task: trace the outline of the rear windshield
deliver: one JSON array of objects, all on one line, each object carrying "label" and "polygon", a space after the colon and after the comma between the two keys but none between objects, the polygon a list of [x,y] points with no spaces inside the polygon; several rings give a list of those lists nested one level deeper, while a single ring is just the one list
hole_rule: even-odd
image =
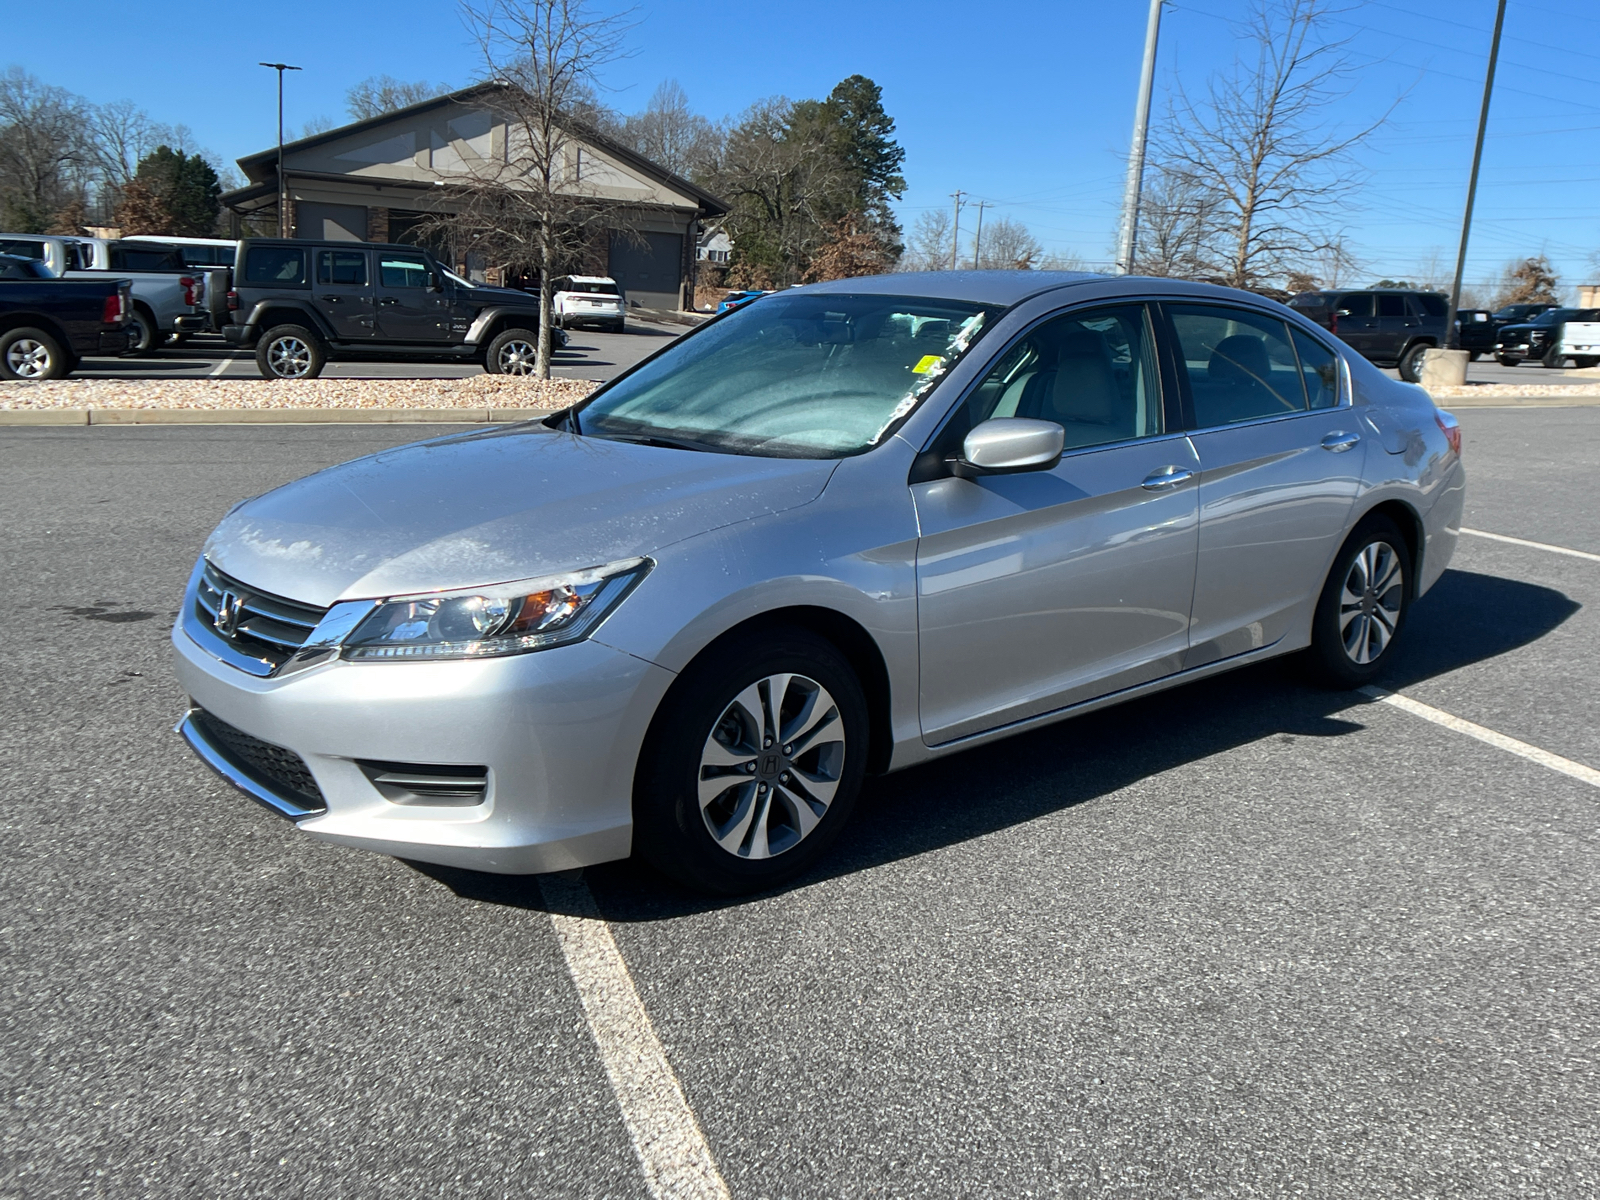
[{"label": "rear windshield", "polygon": [[42,261],[6,256],[0,258],[0,280],[23,280],[54,279],[53,275]]},{"label": "rear windshield", "polygon": [[270,246],[250,247],[246,255],[245,272],[245,283],[252,284],[293,287],[306,287],[307,279],[304,249]]},{"label": "rear windshield", "polygon": [[603,283],[568,281],[563,285],[562,290],[570,292],[615,296],[619,294],[615,283]]},{"label": "rear windshield", "polygon": [[108,259],[111,270],[144,271],[181,271],[185,269],[185,265],[179,253],[171,248],[158,246],[148,247],[131,246],[126,244],[112,244],[108,249]]}]

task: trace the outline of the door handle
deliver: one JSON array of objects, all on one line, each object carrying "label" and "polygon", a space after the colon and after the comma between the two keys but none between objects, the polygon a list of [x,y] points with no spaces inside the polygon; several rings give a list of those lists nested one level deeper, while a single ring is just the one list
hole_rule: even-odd
[{"label": "door handle", "polygon": [[1357,433],[1335,432],[1324,437],[1321,442],[1322,448],[1331,452],[1339,453],[1349,450],[1358,444],[1361,439]]},{"label": "door handle", "polygon": [[1176,466],[1167,466],[1154,471],[1144,479],[1141,486],[1147,490],[1158,491],[1177,486],[1192,478],[1193,474],[1190,470]]},{"label": "door handle", "polygon": [[337,296],[324,296],[320,298],[326,303],[335,304],[341,302],[341,298]]},{"label": "door handle", "polygon": [[398,299],[393,297],[384,297],[379,300],[379,304],[384,305],[394,305],[399,303]]}]

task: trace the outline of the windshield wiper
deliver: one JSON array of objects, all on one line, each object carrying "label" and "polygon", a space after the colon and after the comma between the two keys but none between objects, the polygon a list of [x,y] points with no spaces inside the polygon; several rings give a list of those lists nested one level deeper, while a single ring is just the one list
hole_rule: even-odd
[{"label": "windshield wiper", "polygon": [[702,443],[670,439],[652,435],[636,435],[605,432],[592,435],[630,443],[699,452],[723,452],[719,448]]}]

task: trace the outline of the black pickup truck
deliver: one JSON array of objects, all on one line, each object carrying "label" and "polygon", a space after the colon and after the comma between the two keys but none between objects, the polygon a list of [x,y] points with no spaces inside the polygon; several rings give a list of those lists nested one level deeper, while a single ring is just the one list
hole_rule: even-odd
[{"label": "black pickup truck", "polygon": [[82,355],[120,355],[130,347],[129,322],[132,313],[131,282],[119,279],[95,280],[59,279],[40,261],[0,253],[0,379],[33,381],[62,378],[75,370]]},{"label": "black pickup truck", "polygon": [[[240,242],[221,332],[231,345],[254,349],[260,374],[269,379],[315,378],[329,359],[380,361],[427,359],[480,362],[489,373],[530,374],[534,368],[539,320],[538,297],[527,292],[474,284],[449,271],[425,251],[413,246],[336,241],[247,239]],[[566,334],[552,327],[552,345],[566,345]]]}]

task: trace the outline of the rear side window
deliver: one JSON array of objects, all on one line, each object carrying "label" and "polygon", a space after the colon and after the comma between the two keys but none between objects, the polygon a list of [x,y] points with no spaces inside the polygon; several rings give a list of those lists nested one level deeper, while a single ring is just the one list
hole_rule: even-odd
[{"label": "rear side window", "polygon": [[1371,293],[1357,293],[1346,295],[1340,298],[1336,306],[1336,310],[1342,310],[1344,314],[1353,317],[1372,317],[1374,313],[1374,304],[1375,296]]},{"label": "rear side window", "polygon": [[307,283],[305,253],[304,249],[283,247],[251,247],[246,254],[245,283],[280,286],[305,287]]},{"label": "rear side window", "polygon": [[364,286],[368,281],[366,252],[358,251],[324,251],[317,252],[317,280],[319,284],[355,286]]},{"label": "rear side window", "polygon": [[1339,376],[1337,355],[1323,343],[1296,327],[1290,326],[1291,334],[1311,410],[1336,407],[1339,401]]},{"label": "rear side window", "polygon": [[1413,303],[1419,306],[1422,314],[1431,317],[1444,318],[1447,314],[1447,302],[1443,296],[1432,293],[1419,293],[1411,298]]},{"label": "rear side window", "polygon": [[1193,404],[1196,427],[1204,428],[1307,411],[1307,397],[1299,360],[1285,322],[1263,314],[1219,306],[1185,304],[1168,306]]},{"label": "rear side window", "polygon": [[1398,294],[1386,293],[1377,294],[1378,312],[1378,317],[1403,317],[1407,315],[1406,296]]}]

